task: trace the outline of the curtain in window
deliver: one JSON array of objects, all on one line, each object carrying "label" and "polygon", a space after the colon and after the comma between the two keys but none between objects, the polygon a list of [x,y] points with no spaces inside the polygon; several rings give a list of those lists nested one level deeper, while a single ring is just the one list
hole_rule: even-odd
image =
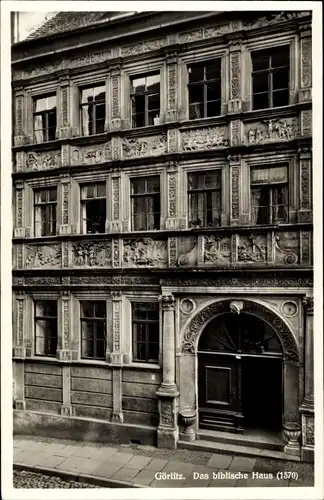
[{"label": "curtain in window", "polygon": [[138,197],[133,199],[133,226],[135,231],[147,230],[146,218],[147,216],[147,209],[146,198],[144,197]]},{"label": "curtain in window", "polygon": [[34,116],[34,139],[36,143],[40,143],[45,141],[44,131],[45,131],[43,127],[43,116],[39,115],[35,115],[37,116]]},{"label": "curtain in window", "polygon": [[[211,224],[214,226],[219,224],[221,207],[220,198],[220,193],[217,191],[213,191],[215,192],[211,192],[211,202],[212,206],[211,215]],[[210,224],[209,220],[208,219],[208,224]]]},{"label": "curtain in window", "polygon": [[85,136],[91,135],[91,131],[89,127],[90,126],[89,119],[89,113],[88,109],[90,109],[90,106],[83,106],[82,109],[82,134]]},{"label": "curtain in window", "polygon": [[280,221],[288,221],[288,191],[287,186],[278,186],[273,188],[273,222]]},{"label": "curtain in window", "polygon": [[190,104],[190,114],[189,118],[192,119],[204,118],[203,117],[203,105],[200,104],[202,103],[198,103],[194,104]]},{"label": "curtain in window", "polygon": [[155,211],[156,209],[153,196],[149,196],[146,198],[147,204],[146,202],[147,214],[147,230],[152,230],[156,227],[154,226],[155,216]]},{"label": "curtain in window", "polygon": [[256,188],[252,189],[251,193],[252,203],[252,224],[266,224],[269,222],[268,217],[269,198],[268,187],[263,187],[261,188]]}]

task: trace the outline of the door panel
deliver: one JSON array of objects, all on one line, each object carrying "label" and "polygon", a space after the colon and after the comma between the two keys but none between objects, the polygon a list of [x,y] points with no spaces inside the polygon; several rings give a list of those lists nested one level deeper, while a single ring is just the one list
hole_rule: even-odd
[{"label": "door panel", "polygon": [[241,409],[241,360],[234,356],[205,354],[200,353],[198,358],[199,368],[199,420],[201,428],[211,428],[217,430],[225,430],[234,432],[238,432],[242,431],[242,421],[243,417]]}]

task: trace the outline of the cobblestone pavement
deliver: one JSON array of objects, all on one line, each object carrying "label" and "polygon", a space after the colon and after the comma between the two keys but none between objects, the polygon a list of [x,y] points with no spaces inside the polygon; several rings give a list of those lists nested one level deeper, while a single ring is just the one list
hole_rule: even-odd
[{"label": "cobblestone pavement", "polygon": [[[14,463],[23,466],[43,468],[45,474],[47,469],[51,469],[51,474],[72,473],[78,476],[96,476],[110,482],[125,482],[131,486],[172,487],[241,487],[252,486],[263,487],[314,486],[314,471],[313,464],[288,461],[263,457],[249,457],[181,449],[177,450],[158,449],[152,446],[126,445],[88,442],[25,436],[14,437]],[[65,479],[59,483],[69,485],[57,487],[72,488],[71,481]],[[34,487],[42,488],[43,480]],[[94,487],[84,485],[76,487]],[[53,484],[52,476],[49,484]],[[20,485],[21,488],[31,487]],[[220,473],[220,478],[216,477]]]},{"label": "cobblestone pavement", "polygon": [[13,484],[14,488],[21,488],[25,489],[30,488],[39,488],[43,489],[52,488],[66,488],[64,489],[73,488],[99,488],[99,486],[63,479],[58,476],[50,476],[38,473],[28,471],[23,470],[19,471],[13,471]]}]

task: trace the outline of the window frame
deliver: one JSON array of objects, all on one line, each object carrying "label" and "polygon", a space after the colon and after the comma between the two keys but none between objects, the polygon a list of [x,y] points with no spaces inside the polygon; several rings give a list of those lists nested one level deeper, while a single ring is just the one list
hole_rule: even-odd
[{"label": "window frame", "polygon": [[[58,299],[48,299],[44,300],[39,298],[33,298],[33,323],[34,329],[33,327],[34,337],[34,356],[41,357],[45,357],[56,358],[59,347],[58,322]],[[49,338],[56,338],[56,349],[54,354],[50,354],[47,352],[37,354],[37,338],[45,338],[47,337],[37,335],[37,321],[43,321],[47,323],[49,322],[53,323],[55,320],[56,332],[56,336],[54,337],[50,336]],[[37,316],[37,306],[40,302],[44,303],[48,302],[52,302],[56,303],[56,316]],[[48,338],[47,343],[48,345]]]},{"label": "window frame", "polygon": [[[93,182],[85,182],[79,184],[80,194],[80,214],[81,234],[106,234],[107,206],[107,185],[105,180],[97,180]],[[87,217],[84,217],[84,212],[86,216],[87,203],[95,200],[101,201],[105,199],[105,218],[103,226],[103,232],[87,232],[87,221],[88,221]],[[83,198],[83,191],[91,184],[94,188],[94,196],[91,198]],[[98,184],[104,186],[105,190],[105,196],[97,196],[98,190]]]},{"label": "window frame", "polygon": [[[57,185],[50,187],[33,187],[33,205],[34,227],[34,237],[43,237],[56,236],[58,227],[57,221],[58,222],[57,216],[58,200],[58,189]],[[52,219],[47,222],[37,221],[36,213],[37,209],[44,206],[47,207],[55,207],[55,219]],[[54,189],[56,190],[56,201],[47,199],[45,202],[36,202],[36,198],[37,194],[43,191],[47,193],[47,198],[49,198],[49,192]],[[54,229],[53,233],[47,234],[36,234],[42,232],[42,225],[46,225],[49,226],[53,225]],[[37,229],[37,224],[41,224],[39,232]],[[50,212],[53,213],[53,210]]]},{"label": "window frame", "polygon": [[[160,336],[160,312],[159,303],[156,301],[143,302],[142,300],[131,301],[131,340],[132,358],[132,362],[137,363],[158,364],[160,359]],[[152,320],[147,318],[145,319],[139,319],[134,317],[136,308],[137,305],[146,306],[150,305],[151,309],[155,309],[157,314],[156,319]],[[134,337],[138,335],[137,334],[135,327],[138,324],[145,324],[145,341],[139,341]],[[156,325],[158,333],[158,337],[156,341],[152,342],[149,338],[150,334],[149,329],[149,325]],[[134,354],[137,354],[137,346],[139,343],[145,345],[145,359],[140,359]],[[158,351],[157,358],[149,358],[149,345],[154,344],[158,346]]]},{"label": "window frame", "polygon": [[[82,298],[79,302],[79,313],[80,335],[80,360],[104,361],[106,360],[107,344],[108,341],[107,336],[107,323],[108,319],[107,310],[107,304],[106,300],[100,299],[92,300],[94,299],[84,299]],[[90,339],[93,345],[93,356],[83,356],[83,336],[82,323],[84,322],[92,324],[94,328],[92,331],[92,339]],[[105,314],[103,318],[95,316],[82,316],[82,303],[85,302],[92,303],[93,305],[100,303],[104,304]],[[97,323],[103,323],[104,339],[98,339],[103,341],[104,347],[104,357],[98,357],[97,354],[98,350],[97,341],[98,341],[97,334]],[[88,342],[90,340],[87,338]]]},{"label": "window frame", "polygon": [[[251,50],[251,109],[256,111],[258,110],[275,108],[290,105],[291,70],[291,46],[288,42],[284,44],[279,46],[262,48],[260,49],[256,48]],[[268,91],[255,93],[253,91],[254,76],[262,73],[267,73],[268,77]],[[288,86],[273,90],[273,75],[276,71],[286,69],[288,80]],[[268,60],[268,65],[267,69],[255,70],[253,68],[253,54],[260,52],[267,54]],[[286,49],[288,53],[288,64],[282,64],[282,65],[273,67],[272,62],[273,56],[277,55],[276,50],[281,50]],[[274,93],[283,91],[287,89],[288,98],[286,104],[281,104],[278,106],[273,106],[273,97]],[[254,101],[254,96],[268,93],[268,106],[255,108]]]},{"label": "window frame", "polygon": [[[187,209],[188,227],[189,229],[202,228],[211,228],[220,227],[222,223],[223,189],[222,174],[222,168],[216,168],[211,170],[190,170],[186,172],[187,178]],[[198,189],[190,189],[189,184],[189,176],[195,175],[202,176],[206,177],[211,172],[219,176],[219,187],[208,188],[204,187],[204,189],[196,188]],[[204,219],[203,224],[197,225],[192,225],[191,216],[192,211],[191,204],[191,200],[190,196],[194,193],[203,193],[204,195],[203,199],[204,201],[203,215]],[[207,215],[209,211],[213,211],[213,207],[211,210],[208,210],[207,206],[207,193],[217,193],[219,197],[219,203],[218,224],[216,225],[214,224],[208,225],[207,220],[208,219]],[[206,183],[206,179],[204,179],[204,184]]]},{"label": "window frame", "polygon": [[[160,71],[152,71],[148,73],[130,76],[130,99],[131,121],[131,128],[136,129],[151,126],[155,126],[153,117],[153,124],[149,124],[149,119],[148,98],[152,95],[159,94],[159,100],[158,117],[160,122],[161,112],[161,76]],[[144,125],[142,126],[134,125],[134,118],[138,113],[133,114],[133,108],[134,100],[137,96],[144,96]],[[147,78],[151,76],[159,76],[159,92],[154,91],[154,92],[147,91]],[[138,93],[134,92],[133,81],[141,78],[145,78],[145,91]],[[151,111],[158,111],[153,109]]]},{"label": "window frame", "polygon": [[[58,118],[57,113],[57,95],[54,91],[53,93],[49,93],[43,96],[38,95],[32,96],[33,104],[33,142],[37,144],[41,144],[45,142],[49,142],[55,140],[56,140],[57,118]],[[56,101],[56,107],[50,109],[46,107],[46,108],[40,111],[36,111],[36,102],[44,99],[46,100],[54,96]],[[45,118],[45,128],[35,130],[35,117],[42,116]],[[49,127],[48,122],[49,124],[49,115],[55,111],[55,127]],[[44,140],[40,141],[36,141],[36,132],[41,130],[43,131]],[[54,138],[49,138],[49,130],[54,128]]]},{"label": "window frame", "polygon": [[[130,177],[130,199],[131,231],[150,231],[161,230],[161,218],[162,214],[161,197],[161,177],[158,173],[154,175]],[[152,197],[159,195],[159,212],[154,212],[150,213],[147,209],[145,213],[146,217],[146,229],[135,229],[135,216],[143,215],[143,213],[139,214],[135,214],[134,206],[135,207],[134,199],[145,198],[146,200],[146,207],[148,202],[147,200]],[[159,179],[159,192],[147,192],[147,180],[154,178]],[[137,180],[141,180],[145,182],[145,187],[146,191],[144,193],[140,193],[134,194],[134,184]],[[155,220],[154,218],[155,214],[158,215],[158,227],[154,227],[152,229],[148,229],[148,215],[153,216],[153,226],[155,225]]]},{"label": "window frame", "polygon": [[[187,74],[187,95],[188,103],[187,101],[188,111],[188,118],[190,121],[198,119],[203,119],[221,116],[222,112],[222,56],[218,56],[211,60],[211,59],[195,62],[190,62],[186,64]],[[199,86],[203,86],[203,103],[195,103],[198,104],[203,104],[204,116],[196,118],[190,118],[190,106],[193,104],[190,104],[190,89]],[[189,75],[189,71],[190,67],[204,67],[204,79],[196,82],[190,82]],[[207,93],[208,85],[218,83],[219,84],[220,98],[215,100],[207,101]],[[207,71],[206,69],[208,65],[212,65],[214,62],[219,64],[219,69],[220,77],[212,79],[206,79],[206,75]],[[219,103],[219,113],[215,115],[207,116],[207,104],[213,102]]]},{"label": "window frame", "polygon": [[[105,125],[107,113],[106,94],[106,86],[105,82],[97,82],[97,84],[94,84],[82,86],[79,87],[79,101],[80,123],[81,135],[85,137],[90,137],[95,135],[99,135],[105,132]],[[94,100],[86,103],[82,103],[82,94],[84,90],[88,90],[93,89],[93,95],[96,88],[101,88],[102,86],[105,89],[104,94],[104,98],[99,101]],[[86,106],[91,107],[92,111],[92,133],[86,135],[84,134],[83,113],[83,108]],[[105,113],[105,117],[103,121],[103,132],[97,132],[97,128],[96,107],[104,104]]]}]

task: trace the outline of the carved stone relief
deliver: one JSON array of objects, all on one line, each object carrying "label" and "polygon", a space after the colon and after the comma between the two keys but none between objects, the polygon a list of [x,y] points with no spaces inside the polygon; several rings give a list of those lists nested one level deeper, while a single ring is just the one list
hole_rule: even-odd
[{"label": "carved stone relief", "polygon": [[257,274],[250,273],[246,275],[241,275],[238,277],[226,276],[212,277],[207,279],[187,278],[162,278],[160,281],[161,286],[201,287],[211,286],[228,287],[248,286],[253,287],[307,287],[312,288],[314,283],[312,277],[286,277],[281,275],[261,276]]},{"label": "carved stone relief", "polygon": [[111,142],[106,143],[101,145],[91,146],[85,148],[79,147],[74,147],[72,151],[71,158],[71,164],[74,165],[86,164],[87,165],[105,162],[112,159],[111,148]]},{"label": "carved stone relief", "polygon": [[23,130],[23,97],[22,95],[16,97],[16,135],[18,136],[22,134]]},{"label": "carved stone relief", "polygon": [[61,95],[62,115],[62,126],[65,127],[68,125],[68,89],[69,88],[65,87],[61,89]]},{"label": "carved stone relief", "polygon": [[300,185],[301,193],[301,208],[306,209],[310,207],[310,159],[301,159],[300,162],[300,171],[301,187]]},{"label": "carved stone relief", "polygon": [[166,46],[167,42],[166,36],[165,38],[156,39],[134,44],[129,46],[123,47],[122,46],[121,53],[122,56],[126,56],[137,55],[137,54],[155,50],[157,50],[165,46]]},{"label": "carved stone relief", "polygon": [[[28,153],[27,152],[25,166],[26,164],[26,171],[38,171],[50,169],[57,168],[61,166],[61,151],[50,151],[48,152],[36,153],[32,152]],[[19,171],[18,168],[18,163],[17,166],[17,171]]]},{"label": "carved stone relief", "polygon": [[302,17],[309,15],[309,11],[301,11],[295,12],[289,11],[279,12],[281,13],[268,14],[265,16],[259,16],[247,21],[242,22],[245,29],[257,28],[271,25],[276,24],[282,22],[290,21],[290,20]]},{"label": "carved stone relief", "polygon": [[112,263],[112,256],[111,241],[99,241],[97,242],[77,242],[72,244],[73,255],[72,262],[73,266],[84,267],[93,267],[98,266],[103,267],[105,266],[110,267]]},{"label": "carved stone relief", "polygon": [[123,262],[125,267],[162,267],[167,265],[167,245],[165,240],[157,240],[149,237],[147,238],[125,239],[123,243],[124,248],[123,255]]},{"label": "carved stone relief", "polygon": [[239,120],[234,120],[230,122],[231,136],[231,145],[233,146],[237,146],[241,144],[241,121]]},{"label": "carved stone relief", "polygon": [[49,267],[49,268],[56,267],[61,267],[61,244],[54,244],[50,246],[46,245],[27,245],[25,251],[26,258],[25,259],[25,264],[26,268]]},{"label": "carved stone relief", "polygon": [[205,235],[204,238],[204,264],[229,264],[231,261],[231,238],[218,235]]},{"label": "carved stone relief", "polygon": [[178,130],[176,129],[168,129],[167,133],[168,151],[170,153],[177,152],[178,147],[177,149]]},{"label": "carved stone relief", "polygon": [[239,235],[238,250],[238,261],[247,263],[252,262],[266,262],[267,258],[267,242],[265,234],[252,234],[248,236],[243,235]]},{"label": "carved stone relief", "polygon": [[178,266],[185,267],[191,267],[197,265],[198,255],[198,246],[197,237],[178,237],[179,256],[178,261]]},{"label": "carved stone relief", "polygon": [[63,347],[64,349],[68,349],[69,345],[69,296],[65,296],[62,302],[63,302]]},{"label": "carved stone relief", "polygon": [[303,88],[307,87],[311,87],[312,83],[312,41],[310,37],[301,39],[301,87]]},{"label": "carved stone relief", "polygon": [[62,221],[64,225],[67,225],[69,220],[69,185],[68,183],[64,183],[62,187],[63,192],[63,196],[62,217]]},{"label": "carved stone relief", "polygon": [[122,143],[122,147],[123,153],[124,158],[142,157],[151,156],[158,156],[167,153],[167,147],[166,134],[163,133],[159,135],[142,138],[143,137],[135,138],[124,138]]},{"label": "carved stone relief", "polygon": [[296,117],[287,117],[289,118],[265,120],[261,122],[245,126],[245,140],[249,145],[266,143],[271,142],[289,141],[295,138],[299,133],[297,121]]},{"label": "carved stone relief", "polygon": [[275,264],[282,263],[287,265],[294,264],[299,264],[299,233],[295,232],[281,232],[274,235],[275,259]]},{"label": "carved stone relief", "polygon": [[230,68],[231,84],[230,82],[231,98],[232,100],[239,99],[240,99],[241,95],[241,73],[240,56],[240,52],[235,52],[231,54],[230,55]]},{"label": "carved stone relief", "polygon": [[113,196],[112,194],[113,200],[113,217],[114,221],[119,219],[119,215],[120,195],[119,191],[120,183],[120,177],[116,177],[112,179],[112,188]]},{"label": "carved stone relief", "polygon": [[191,130],[186,131],[181,133],[181,139],[182,149],[185,151],[210,150],[210,149],[226,147],[230,144],[227,137],[227,127],[210,127],[208,128],[203,128]]},{"label": "carved stone relief", "polygon": [[168,249],[169,261],[169,265],[170,267],[174,267],[177,266],[177,238],[173,236],[168,238]]},{"label": "carved stone relief", "polygon": [[315,433],[314,424],[314,417],[312,416],[305,416],[305,426],[306,442],[306,446],[311,446],[312,448],[315,444],[314,431]]},{"label": "carved stone relief", "polygon": [[312,111],[310,110],[302,110],[301,113],[301,135],[304,136],[311,137],[312,135]]},{"label": "carved stone relief", "polygon": [[120,292],[113,292],[112,295],[113,320],[113,348],[114,352],[119,352],[120,350],[120,309],[121,301],[122,297]]},{"label": "carved stone relief", "polygon": [[296,303],[296,302],[290,300],[285,302],[281,305],[281,310],[284,315],[285,316],[289,318],[295,317],[297,315],[298,311],[298,307]]},{"label": "carved stone relief", "polygon": [[307,231],[301,231],[300,235],[301,241],[301,264],[305,264],[307,265],[311,264],[312,259],[311,234],[311,233]]},{"label": "carved stone relief", "polygon": [[174,415],[173,406],[173,399],[165,398],[161,398],[161,408],[160,412],[161,425],[166,426],[173,426]]},{"label": "carved stone relief", "polygon": [[239,167],[233,166],[231,168],[231,209],[232,219],[236,220],[237,219],[239,218],[239,178],[240,172]]},{"label": "carved stone relief", "polygon": [[120,116],[120,99],[119,90],[120,80],[120,76],[121,75],[117,74],[113,76],[112,77],[111,81],[112,89],[112,118],[115,118]]},{"label": "carved stone relief", "polygon": [[171,109],[175,109],[176,107],[176,87],[177,75],[176,73],[177,69],[177,65],[175,64],[170,64],[168,67],[168,108]]},{"label": "carved stone relief", "polygon": [[177,176],[176,172],[172,172],[168,173],[168,213],[169,217],[176,217],[176,184]]}]

